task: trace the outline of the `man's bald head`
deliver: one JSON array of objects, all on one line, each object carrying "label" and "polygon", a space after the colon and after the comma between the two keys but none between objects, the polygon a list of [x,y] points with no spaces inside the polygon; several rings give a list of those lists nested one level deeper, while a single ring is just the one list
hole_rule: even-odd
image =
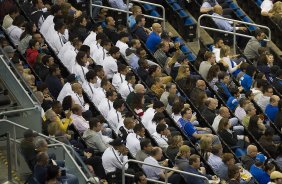
[{"label": "man's bald head", "polygon": [[253,158],[256,157],[256,156],[258,152],[257,147],[254,145],[249,145],[247,148],[247,155],[248,155]]},{"label": "man's bald head", "polygon": [[230,113],[227,107],[221,107],[219,110],[220,117],[221,116],[225,118],[229,118],[230,117]]},{"label": "man's bald head", "polygon": [[145,94],[143,93],[145,93],[145,89],[143,85],[141,84],[136,84],[134,89],[135,93]]},{"label": "man's bald head", "polygon": [[214,12],[220,15],[222,15],[223,11],[222,7],[219,5],[215,5],[214,8]]}]

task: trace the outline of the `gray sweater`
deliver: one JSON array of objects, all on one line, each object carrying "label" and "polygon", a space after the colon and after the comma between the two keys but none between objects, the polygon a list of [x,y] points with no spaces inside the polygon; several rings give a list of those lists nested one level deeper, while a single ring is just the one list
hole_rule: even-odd
[{"label": "gray sweater", "polygon": [[253,59],[257,57],[258,55],[259,57],[258,50],[261,46],[261,45],[257,39],[253,37],[248,41],[248,42],[244,50],[244,55],[249,59]]},{"label": "gray sweater", "polygon": [[84,132],[83,137],[85,141],[88,146],[94,149],[94,152],[99,152],[103,153],[107,148],[108,147],[106,143],[103,141],[102,136],[101,134],[92,130],[88,129]]}]

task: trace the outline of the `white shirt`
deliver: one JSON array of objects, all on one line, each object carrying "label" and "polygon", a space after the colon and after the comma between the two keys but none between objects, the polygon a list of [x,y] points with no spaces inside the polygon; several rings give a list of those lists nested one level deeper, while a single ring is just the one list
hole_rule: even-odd
[{"label": "white shirt", "polygon": [[214,46],[212,52],[214,53],[216,58],[216,62],[219,63],[220,59],[220,48],[216,48]]},{"label": "white shirt", "polygon": [[12,25],[6,29],[6,32],[10,37],[12,41],[15,45],[18,45],[20,41],[20,37],[23,32],[24,31],[20,28],[16,26]]},{"label": "white shirt", "polygon": [[126,146],[129,150],[131,154],[132,154],[135,158],[137,153],[140,149],[141,151],[140,141],[141,137],[135,133],[129,133],[126,140]]},{"label": "white shirt", "polygon": [[124,120],[120,112],[114,109],[110,110],[112,111],[109,111],[108,116],[106,118],[110,126],[113,130],[117,130],[118,125],[119,123],[123,123]]},{"label": "white shirt", "polygon": [[[151,179],[158,180],[160,179],[160,174],[163,174],[163,170],[160,168],[154,167],[147,165],[142,165],[142,167],[147,177]],[[148,157],[144,160],[144,163],[151,164],[151,165],[160,166],[157,160],[154,158],[150,156]]]},{"label": "white shirt", "polygon": [[133,86],[132,88],[132,84],[131,84],[126,81],[125,81],[120,85],[119,90],[120,91],[118,91],[121,95],[124,100],[126,100],[126,99],[130,92],[134,91]]},{"label": "white shirt", "polygon": [[102,100],[106,98],[105,92],[106,93],[104,89],[100,87],[99,87],[97,88],[96,88],[92,91],[94,91],[94,95],[93,93],[91,100],[92,98],[92,102],[96,105],[94,106],[98,107]]},{"label": "white shirt", "polygon": [[124,75],[120,73],[115,73],[113,76],[112,80],[112,84],[115,88],[117,91],[118,91],[121,84],[122,83],[125,81],[125,75]]},{"label": "white shirt", "polygon": [[57,98],[57,100],[61,102],[61,104],[64,98],[65,98],[68,93],[72,91],[71,84],[69,82],[65,83],[65,84],[61,90]]},{"label": "white shirt", "polygon": [[114,74],[117,73],[118,68],[117,65],[117,60],[112,57],[113,56],[107,55],[103,61],[102,63],[104,71],[105,71],[105,75],[107,76],[107,79],[112,79]]},{"label": "white shirt", "polygon": [[177,121],[182,117],[181,114],[176,114],[172,113],[171,117],[173,118],[175,122],[179,122]]},{"label": "white shirt", "polygon": [[144,127],[149,131],[150,134],[152,134],[156,132],[156,126],[157,126],[155,122],[151,121],[147,124],[148,125]]},{"label": "white shirt", "polygon": [[86,130],[89,129],[89,125],[88,121],[87,121],[81,116],[75,115],[77,114],[72,114],[71,117],[73,121],[72,122],[79,132],[82,133]]},{"label": "white shirt", "polygon": [[76,62],[76,57],[78,50],[69,42],[67,42],[62,48],[58,54],[58,56],[61,61],[66,68],[71,72],[72,72],[72,69]]},{"label": "white shirt", "polygon": [[251,90],[254,95],[254,100],[257,102],[263,95],[262,91],[258,90],[259,89],[252,88]]},{"label": "white shirt", "polygon": [[268,13],[271,9],[272,11],[273,5],[273,4],[272,0],[264,0],[261,5],[260,7],[261,9],[261,13],[264,12]]},{"label": "white shirt", "polygon": [[49,43],[52,48],[57,55],[63,46],[64,44],[65,43],[63,42],[68,40],[60,33],[56,31],[54,33],[50,39]]},{"label": "white shirt", "polygon": [[258,99],[257,103],[261,108],[263,111],[264,112],[267,105],[268,104],[270,103],[270,97],[266,96],[262,95],[264,96],[260,96],[262,97]]},{"label": "white shirt", "polygon": [[[123,163],[127,161],[128,159],[128,157],[126,156],[124,156],[112,147],[110,147],[106,149],[102,156],[102,164],[105,170],[106,174],[116,171],[117,167],[119,169],[122,169],[123,165]],[[128,164],[126,164],[125,167],[125,169],[128,169]]]},{"label": "white shirt", "polygon": [[113,102],[106,98],[104,98],[104,100],[103,98],[98,106],[98,109],[103,116],[103,117],[107,117],[108,114],[111,109],[113,109]]},{"label": "white shirt", "polygon": [[219,115],[217,115],[214,120],[212,125],[213,129],[217,132],[219,124],[220,121],[223,117]]},{"label": "white shirt", "polygon": [[242,107],[238,106],[235,110],[235,115],[241,122],[246,115],[246,112]]},{"label": "white shirt", "polygon": [[92,31],[90,33],[85,39],[83,43],[83,45],[86,45],[90,47],[91,43],[94,43],[96,40],[96,36],[97,36],[96,32]]},{"label": "white shirt", "polygon": [[79,83],[82,84],[86,82],[87,82],[86,77],[87,76],[85,76],[88,71],[89,71],[88,68],[85,67],[80,65],[77,63],[75,63],[74,67],[73,65],[72,73],[75,74],[76,78],[77,78]]},{"label": "white shirt", "polygon": [[42,34],[45,38],[47,34],[50,27],[53,26],[54,26],[54,22],[53,21],[54,17],[53,15],[49,15],[45,20],[41,26],[40,31],[41,35]]},{"label": "white shirt", "polygon": [[82,107],[82,111],[84,112],[88,110],[89,110],[89,106],[84,104],[86,103],[85,102],[83,96],[80,96],[72,91],[71,93],[67,94],[67,96],[70,95],[71,95],[71,96],[75,103],[76,104],[80,105]]},{"label": "white shirt", "polygon": [[151,108],[148,108],[144,113],[144,115],[142,117],[142,122],[145,127],[147,126],[149,122],[151,122],[156,112],[155,113],[155,109]]},{"label": "white shirt", "polygon": [[106,57],[108,51],[106,51],[103,47],[99,45],[100,44],[96,42],[92,44],[91,43],[90,50],[90,55],[93,60],[94,60],[97,65],[102,65],[103,61]]},{"label": "white shirt", "polygon": [[166,149],[168,146],[167,140],[168,141],[167,137],[159,134],[159,133],[156,132],[152,134],[153,139],[154,138],[160,148],[161,147],[162,149]]},{"label": "white shirt", "polygon": [[121,55],[124,57],[126,57],[126,56],[125,52],[128,47],[129,49],[128,44],[125,43],[119,40],[116,42],[116,48],[117,46],[120,50]]}]

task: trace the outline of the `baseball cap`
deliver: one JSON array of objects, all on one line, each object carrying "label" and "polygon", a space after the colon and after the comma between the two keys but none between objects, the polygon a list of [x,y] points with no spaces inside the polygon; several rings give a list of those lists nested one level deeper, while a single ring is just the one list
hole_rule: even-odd
[{"label": "baseball cap", "polygon": [[38,137],[37,136],[39,135],[35,132],[32,131],[34,130],[29,129],[25,131],[24,134],[24,138]]},{"label": "baseball cap", "polygon": [[256,161],[258,161],[262,163],[266,160],[266,158],[264,154],[262,154],[260,153],[256,155]]},{"label": "baseball cap", "polygon": [[16,49],[13,49],[13,47],[9,45],[10,46],[5,46],[3,49],[5,53],[10,53],[15,52]]},{"label": "baseball cap", "polygon": [[113,146],[119,146],[124,145],[125,141],[124,143],[123,139],[119,138],[114,139],[112,142],[108,143]]},{"label": "baseball cap", "polygon": [[278,171],[275,171],[270,174],[270,179],[282,179],[282,173]]}]

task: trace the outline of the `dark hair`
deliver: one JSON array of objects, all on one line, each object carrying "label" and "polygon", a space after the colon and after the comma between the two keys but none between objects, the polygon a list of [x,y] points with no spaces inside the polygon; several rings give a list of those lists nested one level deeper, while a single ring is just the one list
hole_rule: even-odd
[{"label": "dark hair", "polygon": [[243,98],[240,99],[239,102],[240,107],[243,107],[247,100],[247,99],[243,97]]},{"label": "dark hair", "polygon": [[264,34],[264,31],[260,29],[256,29],[254,33],[254,34],[255,37],[260,36],[263,32]]},{"label": "dark hair", "polygon": [[55,71],[56,73],[56,70],[60,67],[56,64],[54,64],[49,67],[49,71],[52,75]]},{"label": "dark hair", "polygon": [[151,65],[148,70],[149,75],[152,75],[155,71],[156,73],[156,71],[159,66],[157,65]]},{"label": "dark hair", "polygon": [[25,23],[25,19],[24,16],[20,15],[16,16],[12,23],[14,25],[18,27],[22,27],[20,26],[22,25]]},{"label": "dark hair", "polygon": [[47,172],[46,181],[50,181],[49,180],[57,178],[59,176],[60,168],[59,166],[50,164],[47,166]]},{"label": "dark hair", "polygon": [[220,81],[222,80],[227,76],[229,75],[225,72],[221,71],[218,73],[218,80]]},{"label": "dark hair", "polygon": [[133,127],[134,133],[140,132],[143,128],[144,128],[142,124],[138,123],[140,124],[136,124],[134,128]]},{"label": "dark hair", "polygon": [[156,127],[156,132],[160,134],[161,132],[167,129],[167,125],[165,124],[158,124]]},{"label": "dark hair", "polygon": [[159,112],[155,113],[155,114],[152,120],[152,121],[156,122],[158,124],[161,120],[165,119],[165,115],[163,113]]},{"label": "dark hair", "polygon": [[96,78],[96,74],[94,70],[89,70],[86,74],[85,76],[87,81],[89,82],[91,80],[95,78]]},{"label": "dark hair", "polygon": [[[140,55],[141,51],[145,50],[145,49],[141,47],[137,49],[136,50],[136,55]],[[154,66],[153,64],[152,66]]]},{"label": "dark hair", "polygon": [[90,51],[90,47],[87,45],[82,45],[79,50],[80,51],[84,51],[85,53],[89,53]]},{"label": "dark hair", "polygon": [[100,120],[97,118],[91,118],[89,122],[89,128],[92,129],[95,127],[97,127],[98,123],[100,123]]},{"label": "dark hair", "polygon": [[69,95],[65,97],[64,98],[62,102],[62,107],[64,111],[67,110],[71,109],[72,107],[72,99],[71,95]]},{"label": "dark hair", "polygon": [[239,93],[239,89],[237,88],[231,88],[230,91],[231,95],[233,96],[238,93]]},{"label": "dark hair", "polygon": [[50,55],[44,55],[42,58],[42,62],[45,66],[49,60],[52,56]]},{"label": "dark hair", "polygon": [[181,111],[181,115],[182,117],[185,113],[186,114],[187,111],[192,111],[192,109],[190,108],[185,108]]},{"label": "dark hair", "polygon": [[25,27],[25,31],[21,34],[20,39],[21,40],[27,36],[28,35],[32,35],[33,33],[33,27],[34,23],[28,22],[23,26]]},{"label": "dark hair", "polygon": [[35,47],[35,46],[38,41],[37,41],[33,39],[32,38],[29,42],[29,48]]},{"label": "dark hair", "polygon": [[214,44],[218,43],[221,39],[222,41],[224,40],[220,37],[217,37],[215,38],[214,39]]},{"label": "dark hair", "polygon": [[250,117],[249,123],[248,130],[252,132],[252,131],[260,129],[259,128],[257,124],[257,123],[259,119],[259,116],[255,115],[254,115]]},{"label": "dark hair", "polygon": [[127,69],[127,65],[123,64],[118,64],[118,71],[119,73]]},{"label": "dark hair", "polygon": [[194,154],[190,156],[189,161],[189,165],[191,165],[195,162],[196,162],[197,159],[200,159],[200,156],[195,154]]},{"label": "dark hair", "polygon": [[81,24],[85,18],[87,21],[87,19],[85,15],[82,15],[78,17],[75,19],[75,27],[74,28],[76,29],[81,26],[80,22]]},{"label": "dark hair", "polygon": [[58,31],[64,27],[65,25],[65,23],[61,21],[59,21],[55,23],[54,28],[57,32]]},{"label": "dark hair", "polygon": [[139,68],[140,67],[142,67],[146,64],[144,63],[148,63],[147,59],[143,58],[140,58],[138,61]]},{"label": "dark hair", "polygon": [[232,165],[228,167],[228,178],[230,179],[234,179],[237,173],[238,175],[239,173],[240,168],[236,165]]},{"label": "dark hair", "polygon": [[251,90],[245,92],[245,96],[246,98],[250,98],[252,94],[253,94]]},{"label": "dark hair", "polygon": [[218,132],[223,131],[228,124],[229,123],[229,119],[227,118],[222,118],[219,122],[218,128]]},{"label": "dark hair", "polygon": [[134,174],[134,182],[137,184],[139,184],[137,183],[141,180],[139,178],[145,174],[141,171],[140,171]]},{"label": "dark hair", "polygon": [[173,104],[172,107],[172,112],[175,114],[179,114],[182,110],[184,108],[184,104],[181,102],[177,102]]},{"label": "dark hair", "polygon": [[132,98],[132,104],[131,102],[132,108],[133,109],[142,109],[144,105],[143,103],[142,105],[142,100],[144,96],[144,94],[136,93],[134,96],[133,100]]},{"label": "dark hair", "polygon": [[260,88],[267,85],[267,81],[266,81],[262,79],[257,79],[256,82],[256,87],[259,88]]},{"label": "dark hair", "polygon": [[[106,38],[102,38],[100,46],[101,45],[103,47],[109,44],[111,44],[111,41],[110,40]],[[106,36],[105,34],[104,36]]]},{"label": "dark hair", "polygon": [[19,13],[19,10],[16,5],[12,6],[11,6],[8,11],[8,15],[9,13],[10,15],[14,13]]},{"label": "dark hair", "polygon": [[271,88],[272,90],[272,86],[271,86],[267,84],[268,85],[264,85],[262,91],[264,93],[268,92],[268,88],[269,90]]},{"label": "dark hair", "polygon": [[116,92],[117,91],[111,90],[107,91],[106,92],[106,98],[113,96]]},{"label": "dark hair", "polygon": [[61,10],[61,6],[56,4],[55,4],[51,7],[50,12],[52,15],[53,15],[57,13]]},{"label": "dark hair", "polygon": [[125,80],[127,81],[132,80],[133,76],[134,78],[135,76],[133,72],[128,72],[126,75]]},{"label": "dark hair", "polygon": [[114,109],[118,110],[117,109],[122,107],[124,103],[124,100],[120,99],[116,99],[113,103],[113,104]]},{"label": "dark hair", "polygon": [[158,100],[154,102],[153,105],[153,109],[164,107],[163,101],[162,103],[160,100]]},{"label": "dark hair", "polygon": [[143,15],[138,15],[135,17],[136,23],[137,24],[142,21],[143,17],[144,18],[146,17]]},{"label": "dark hair", "polygon": [[252,77],[256,71],[256,67],[252,66],[254,65],[249,65],[246,70],[246,74]]},{"label": "dark hair", "polygon": [[129,37],[129,34],[125,32],[120,32],[119,35],[119,40],[125,37]]},{"label": "dark hair", "polygon": [[278,111],[282,111],[282,98],[280,101],[279,99],[278,106]]},{"label": "dark hair", "polygon": [[271,127],[267,127],[264,133],[265,136],[268,136],[273,137],[274,133],[274,129]]},{"label": "dark hair", "polygon": [[82,60],[83,58],[86,54],[87,53],[83,51],[79,51],[76,56],[76,61],[79,65],[84,66],[85,66],[85,62],[84,64]]},{"label": "dark hair", "polygon": [[151,143],[150,139],[146,138],[144,139],[142,139],[140,143],[141,150],[144,150],[144,147],[147,147],[150,143],[151,145]]},{"label": "dark hair", "polygon": [[108,52],[109,55],[112,55],[117,53],[121,50],[117,47],[115,46],[112,46]]},{"label": "dark hair", "polygon": [[109,80],[107,78],[103,78],[101,81],[101,85],[100,83],[101,87],[107,86],[105,85],[108,85]]},{"label": "dark hair", "polygon": [[213,80],[213,78],[216,78],[218,74],[219,70],[220,72],[220,67],[216,64],[214,65],[212,65],[209,70],[207,74],[207,81],[209,82]]},{"label": "dark hair", "polygon": [[[105,40],[109,40],[105,37],[107,37],[103,32],[99,32],[98,34],[97,32],[96,39],[96,40],[100,40],[101,38],[101,41]],[[101,44],[102,46],[102,41]]]},{"label": "dark hair", "polygon": [[97,76],[97,73],[103,70],[103,66],[99,65],[95,65],[93,68],[94,71]]},{"label": "dark hair", "polygon": [[267,172],[270,171],[275,168],[275,165],[273,163],[269,162],[266,164],[265,163],[265,168],[263,169]]}]

